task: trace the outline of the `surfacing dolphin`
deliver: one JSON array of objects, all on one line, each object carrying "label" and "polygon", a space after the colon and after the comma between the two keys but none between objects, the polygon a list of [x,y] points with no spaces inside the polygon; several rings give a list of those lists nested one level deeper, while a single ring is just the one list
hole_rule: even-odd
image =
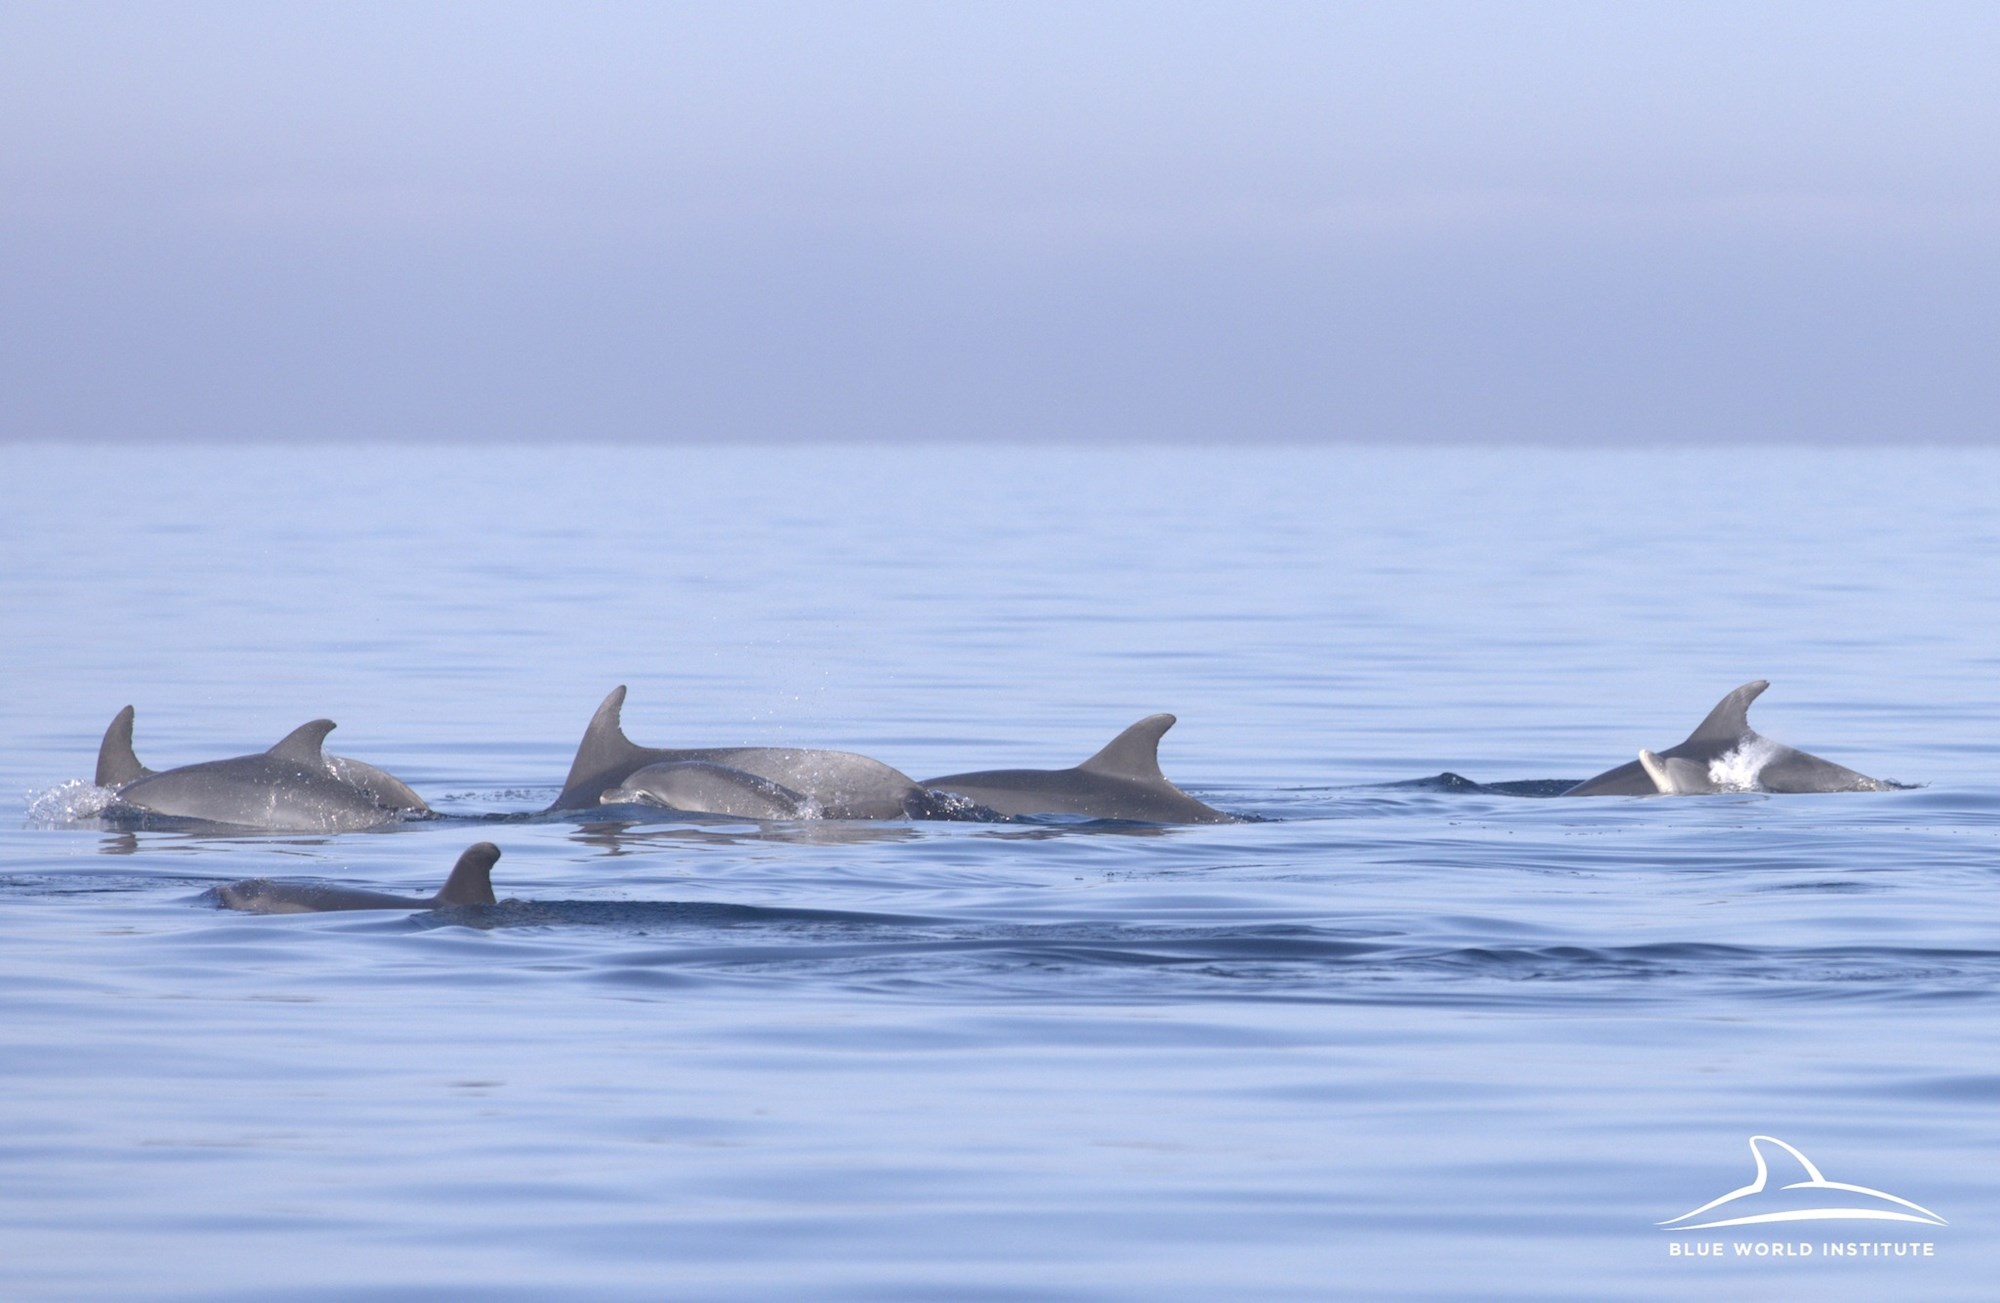
[{"label": "surfacing dolphin", "polygon": [[1751,791],[1802,793],[1895,790],[1895,786],[1766,738],[1754,731],[1746,720],[1748,707],[1770,684],[1758,679],[1727,694],[1684,742],[1657,753],[1642,749],[1638,758],[1571,787],[1563,796],[1685,794]]},{"label": "surfacing dolphin", "polygon": [[1217,823],[1237,821],[1236,817],[1215,809],[1184,793],[1165,777],[1156,754],[1162,735],[1176,723],[1175,715],[1162,713],[1144,718],[1122,732],[1096,754],[1073,768],[1058,770],[1009,769],[968,772],[924,780],[923,787],[961,796],[1002,815],[1075,814],[1096,818],[1168,823]]},{"label": "surfacing dolphin", "polygon": [[267,914],[400,909],[423,910],[445,907],[494,904],[496,899],[489,875],[502,852],[490,842],[479,842],[463,851],[443,887],[431,898],[415,898],[321,884],[278,882],[267,879],[252,879],[214,888],[215,898],[223,908]]},{"label": "surfacing dolphin", "polygon": [[822,815],[818,804],[798,791],[735,767],[704,760],[682,760],[644,766],[601,795],[601,804],[656,804],[684,812],[700,812],[757,820],[813,819]]},{"label": "surfacing dolphin", "polygon": [[[606,697],[586,729],[563,789],[548,812],[583,809],[630,800],[649,800],[693,813],[735,814],[732,808],[761,801],[774,811],[790,801],[834,821],[946,817],[951,810],[903,773],[868,757],[836,750],[766,747],[667,749],[640,747],[626,738],[619,720],[627,689],[621,684]],[[710,767],[700,770],[665,768],[692,762]],[[771,813],[748,817],[789,818],[806,815]]]},{"label": "surfacing dolphin", "polygon": [[97,786],[115,789],[114,813],[119,809],[269,831],[342,832],[378,827],[412,815],[429,816],[429,807],[413,790],[386,772],[364,763],[323,753],[324,738],[336,725],[322,718],[301,726],[266,752],[153,772],[138,761],[132,743],[134,708],[128,705],[114,718],[101,743],[95,777]]}]

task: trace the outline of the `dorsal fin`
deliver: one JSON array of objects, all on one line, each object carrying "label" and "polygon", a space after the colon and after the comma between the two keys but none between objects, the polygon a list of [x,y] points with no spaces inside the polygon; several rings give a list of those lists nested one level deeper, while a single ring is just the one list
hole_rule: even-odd
[{"label": "dorsal fin", "polygon": [[1642,748],[1638,754],[1639,762],[1648,776],[1653,782],[1658,793],[1664,795],[1676,794],[1676,787],[1674,781],[1664,762],[1654,752]]},{"label": "dorsal fin", "polygon": [[132,738],[135,711],[133,706],[127,705],[116,715],[104,734],[98,757],[94,781],[97,786],[106,788],[121,787],[153,773],[138,761],[134,752]]},{"label": "dorsal fin", "polygon": [[500,849],[491,842],[480,842],[469,847],[460,856],[446,882],[433,900],[439,906],[494,904],[496,899],[490,878],[491,870],[501,855]]},{"label": "dorsal fin", "polygon": [[1747,711],[1750,705],[1769,685],[1768,681],[1758,680],[1743,685],[1726,695],[1693,732],[1686,738],[1687,743],[1714,741],[1733,741],[1754,732],[1747,720]]},{"label": "dorsal fin", "polygon": [[300,726],[270,748],[267,754],[275,758],[288,760],[322,769],[327,767],[323,752],[323,743],[326,735],[336,727],[333,721],[326,719],[317,719]]},{"label": "dorsal fin", "polygon": [[597,775],[634,764],[644,753],[623,734],[620,717],[627,690],[623,684],[612,690],[603,701],[587,727],[564,785],[564,793]]},{"label": "dorsal fin", "polygon": [[1098,752],[1076,768],[1097,774],[1153,783],[1167,782],[1158,762],[1157,751],[1161,738],[1176,722],[1175,715],[1163,713],[1146,717],[1126,729]]}]

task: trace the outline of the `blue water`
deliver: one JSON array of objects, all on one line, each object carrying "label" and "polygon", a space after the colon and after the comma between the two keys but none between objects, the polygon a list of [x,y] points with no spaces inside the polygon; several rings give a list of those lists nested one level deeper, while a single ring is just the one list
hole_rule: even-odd
[{"label": "blue water", "polygon": [[[0,1294],[50,1298],[1211,1299],[1987,1298],[2000,1271],[2000,1073],[1992,1034],[2000,985],[2000,455],[1961,451],[631,449],[0,449],[0,832]],[[788,824],[524,818],[554,797],[591,710],[623,682],[627,731],[642,745],[792,744],[856,749],[915,774],[1075,763],[1143,714],[1175,711],[1162,763],[1194,795],[1256,820],[1182,829],[1079,823]],[[140,758],[156,768],[259,750],[313,716],[339,720],[330,749],[388,768],[448,817],[347,837],[195,835],[103,827],[76,803],[106,723],[131,702]],[[1432,782],[1577,779],[1679,740],[1728,688],[1770,678],[1751,716],[1763,733],[1912,789],[1828,796],[1538,800]],[[1656,1226],[1749,1181],[1751,1135],[1778,1135],[1839,1180],[1917,1200],[1949,1225],[1819,1224],[1677,1236]],[[498,841],[500,907],[464,912],[255,917],[216,910],[205,890],[245,876],[300,877],[428,895],[466,843]],[[1927,1258],[1670,1257],[1687,1240],[1929,1242]]]}]

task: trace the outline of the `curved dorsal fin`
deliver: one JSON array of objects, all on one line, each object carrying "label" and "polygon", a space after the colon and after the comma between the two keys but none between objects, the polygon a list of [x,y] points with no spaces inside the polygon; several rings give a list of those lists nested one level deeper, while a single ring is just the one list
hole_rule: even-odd
[{"label": "curved dorsal fin", "polygon": [[1098,752],[1076,767],[1096,774],[1154,783],[1167,782],[1157,759],[1157,749],[1162,737],[1176,722],[1175,715],[1164,713],[1146,717],[1126,729]]},{"label": "curved dorsal fin", "polygon": [[433,900],[438,906],[494,904],[496,899],[490,880],[490,871],[501,855],[500,849],[491,842],[480,842],[471,846],[461,854],[446,882]]},{"label": "curved dorsal fin", "polygon": [[327,768],[322,746],[326,735],[337,726],[332,720],[317,719],[300,726],[268,750],[268,755],[320,768]]},{"label": "curved dorsal fin", "polygon": [[622,732],[621,713],[627,690],[623,684],[610,691],[594,714],[581,741],[564,787],[565,793],[596,775],[634,763],[642,753]]},{"label": "curved dorsal fin", "polygon": [[104,734],[98,757],[94,782],[99,787],[121,787],[153,773],[139,762],[134,752],[132,738],[135,711],[133,706],[127,705],[116,715]]},{"label": "curved dorsal fin", "polygon": [[1759,680],[1744,684],[1724,697],[1685,741],[1689,743],[1701,741],[1733,741],[1754,732],[1747,720],[1747,711],[1750,705],[1769,685],[1768,681]]}]

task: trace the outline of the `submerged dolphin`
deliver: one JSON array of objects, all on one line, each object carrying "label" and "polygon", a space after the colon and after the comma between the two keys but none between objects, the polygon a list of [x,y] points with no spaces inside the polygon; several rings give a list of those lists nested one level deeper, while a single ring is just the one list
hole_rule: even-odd
[{"label": "submerged dolphin", "polygon": [[1758,679],[1727,694],[1684,742],[1657,753],[1642,749],[1639,759],[1606,771],[1567,790],[1565,796],[1681,794],[1755,790],[1782,793],[1895,790],[1893,785],[1768,739],[1753,731],[1747,720],[1747,708],[1770,684]]},{"label": "submerged dolphin", "polygon": [[266,752],[155,772],[139,763],[132,745],[134,710],[129,704],[115,716],[100,745],[95,784],[116,790],[115,805],[142,812],[271,831],[342,832],[377,827],[409,815],[429,815],[429,807],[408,785],[372,765],[323,753],[323,740],[336,724],[323,718],[301,726]]},{"label": "submerged dolphin", "polygon": [[214,894],[221,907],[249,912],[269,914],[389,909],[423,909],[496,903],[489,873],[502,853],[493,843],[483,842],[475,844],[462,853],[443,887],[431,898],[407,898],[384,893],[325,885],[277,882],[267,879],[252,879],[216,888]]},{"label": "submerged dolphin", "polygon": [[1123,731],[1101,750],[1077,766],[1061,770],[1012,769],[969,772],[924,780],[923,787],[964,797],[1002,815],[1075,814],[1098,818],[1170,823],[1216,823],[1236,821],[1235,817],[1213,808],[1181,791],[1164,776],[1156,756],[1160,739],[1177,721],[1173,714],[1150,715]]},{"label": "submerged dolphin", "polygon": [[[549,812],[590,808],[629,799],[652,799],[689,812],[731,814],[732,809],[715,809],[704,800],[735,806],[762,790],[774,809],[788,799],[810,803],[822,818],[843,820],[898,819],[942,814],[944,807],[907,775],[869,757],[836,750],[766,747],[667,749],[639,747],[625,736],[619,720],[627,689],[620,685],[605,698],[585,731],[565,784]],[[671,771],[639,778],[643,770],[696,761],[713,767],[703,771]],[[716,771],[735,770],[743,777],[732,778]],[[751,817],[803,817],[791,814],[766,814]],[[760,789],[757,779],[778,789]],[[670,788],[678,799],[664,798]]]}]

